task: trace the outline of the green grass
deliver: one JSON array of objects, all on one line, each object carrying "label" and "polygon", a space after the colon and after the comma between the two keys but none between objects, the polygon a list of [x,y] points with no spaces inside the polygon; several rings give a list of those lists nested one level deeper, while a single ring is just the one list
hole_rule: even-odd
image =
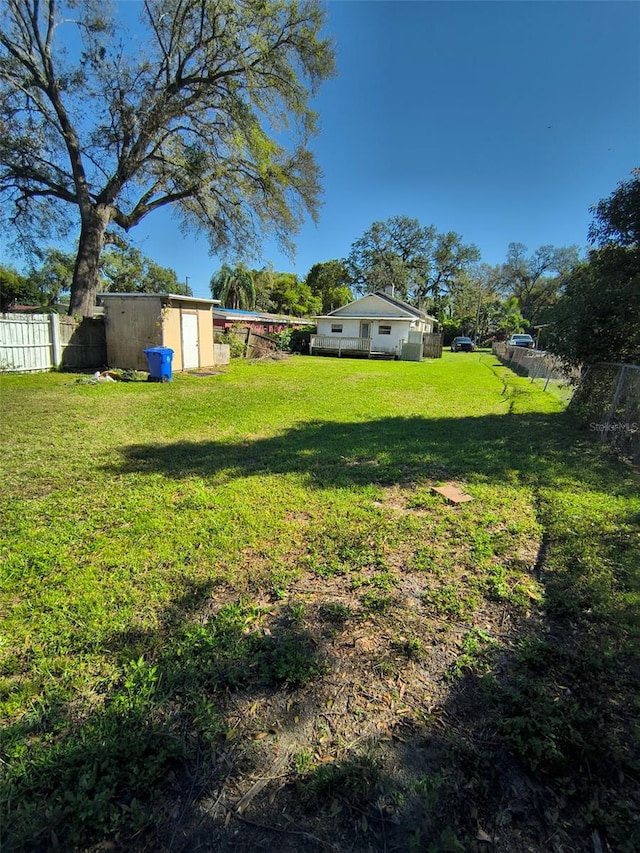
[{"label": "green grass", "polygon": [[[369,693],[428,664],[436,641],[451,651],[433,679],[462,699],[477,681],[483,692],[487,731],[533,773],[543,773],[567,808],[557,820],[582,839],[597,831],[616,849],[633,849],[638,830],[630,788],[638,773],[637,730],[640,555],[638,477],[573,426],[557,397],[514,375],[485,353],[462,358],[447,353],[441,361],[412,363],[293,358],[281,362],[234,363],[226,374],[205,378],[177,375],[171,384],[134,382],[90,386],[65,373],[0,377],[2,469],[0,704],[3,799],[0,808],[0,845],[3,850],[48,849],[52,837],[65,850],[111,841],[140,850],[183,800],[185,773],[198,791],[219,772],[215,754],[255,723],[235,717],[228,704],[245,697],[274,711],[262,728],[279,732],[286,723],[273,709],[281,696],[319,695],[343,672],[344,638],[369,631],[371,641]],[[297,751],[305,815],[312,800],[333,789],[373,801],[390,773],[363,773],[362,752],[349,752],[348,711],[342,728],[320,736],[321,720]],[[458,727],[440,733],[443,766],[415,773],[449,780],[449,795],[487,776],[456,777]],[[401,716],[423,738],[426,699],[409,689]],[[450,479],[462,484],[475,500],[456,508],[433,493],[431,487]],[[454,829],[424,816],[421,831],[436,839]],[[249,780],[256,757],[248,751],[235,770]],[[473,830],[453,822],[457,838]],[[470,733],[465,749],[480,749]]]}]

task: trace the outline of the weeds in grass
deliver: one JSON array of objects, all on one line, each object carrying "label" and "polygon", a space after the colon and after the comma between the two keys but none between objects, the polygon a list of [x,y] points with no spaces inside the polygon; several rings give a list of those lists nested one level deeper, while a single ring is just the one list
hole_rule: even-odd
[{"label": "weeds in grass", "polygon": [[450,674],[458,677],[466,673],[483,674],[489,670],[493,651],[498,643],[484,630],[477,628],[473,628],[464,635],[461,644],[461,652],[453,666]]},{"label": "weeds in grass", "polygon": [[424,658],[425,652],[423,640],[417,636],[412,636],[408,637],[400,636],[394,640],[393,645],[396,648],[410,660],[418,661]]},{"label": "weeds in grass", "polygon": [[288,616],[291,623],[296,626],[301,626],[304,622],[307,611],[307,608],[304,602],[289,602],[287,610]]},{"label": "weeds in grass", "polygon": [[361,808],[374,801],[381,778],[381,763],[370,755],[355,756],[349,760],[330,764],[321,764],[312,770],[302,782],[303,794],[307,801],[328,806],[334,800],[339,800],[350,806]]},{"label": "weeds in grass", "polygon": [[420,775],[412,784],[412,789],[419,797],[428,815],[435,812],[441,795],[443,784],[446,778],[446,775],[443,770],[431,775]]},{"label": "weeds in grass", "polygon": [[[0,802],[1,849],[71,849],[104,845],[141,846],[194,754],[242,743],[247,726],[226,714],[223,698],[263,698],[298,689],[311,695],[329,665],[322,648],[360,612],[395,641],[389,649],[360,654],[367,680],[405,677],[431,648],[428,637],[408,629],[404,595],[423,599],[415,618],[468,627],[449,681],[451,689],[469,690],[495,660],[486,708],[473,707],[503,752],[507,747],[534,773],[541,772],[562,812],[557,825],[588,841],[597,830],[612,850],[640,849],[632,786],[639,770],[637,717],[640,578],[639,502],[636,476],[574,431],[556,401],[482,357],[418,365],[299,359],[262,366],[239,364],[205,386],[200,379],[178,376],[168,386],[123,382],[110,389],[76,384],[67,375],[2,376],[3,496],[0,685],[4,785]],[[372,803],[383,772],[359,758],[316,767],[316,743],[302,743],[292,763],[312,803],[334,795],[347,804]],[[461,736],[460,756],[451,749],[461,792],[489,785],[485,762],[473,761],[473,736]],[[446,816],[419,841],[422,850],[455,850],[468,843],[467,829]],[[515,636],[514,649],[494,644],[484,626],[491,613],[504,612],[513,633],[531,609],[530,640]],[[475,500],[453,508],[431,493],[431,482],[445,476],[467,485]],[[315,584],[316,601],[344,595],[346,603],[311,606],[304,584]],[[452,743],[452,728],[442,715],[437,735]],[[349,712],[359,726],[370,711],[357,707]],[[317,722],[318,739],[336,734]],[[249,770],[234,757],[238,780]]]},{"label": "weeds in grass", "polygon": [[476,595],[462,585],[444,584],[440,586],[431,588],[422,594],[422,603],[437,616],[453,618],[460,621],[466,621],[470,619],[478,603]]},{"label": "weeds in grass", "polygon": [[258,681],[261,685],[269,687],[283,684],[299,686],[320,675],[325,669],[324,663],[316,658],[311,640],[301,631],[264,635],[258,630],[250,630],[249,625],[259,619],[260,611],[242,600],[223,607],[207,624],[191,626],[185,630],[182,637],[178,640],[168,661],[168,678],[171,691],[180,694],[191,695],[195,690],[214,691],[226,687],[236,688],[251,681]]},{"label": "weeds in grass", "polygon": [[320,605],[319,610],[319,616],[322,621],[331,623],[335,625],[343,626],[352,616],[352,612],[349,606],[336,602],[328,602]]},{"label": "weeds in grass", "polygon": [[364,592],[360,599],[362,608],[366,613],[381,614],[387,611],[393,604],[394,600],[393,596],[382,593],[374,589]]},{"label": "weeds in grass", "polygon": [[[69,732],[65,723],[39,719],[40,747],[35,760],[28,757],[19,730],[3,748],[5,757],[11,758],[3,825],[11,830],[12,846],[20,847],[31,837],[39,847],[43,833],[53,830],[59,843],[68,849],[126,825],[133,833],[153,822],[153,801],[171,778],[175,762],[187,756],[193,736],[215,743],[226,731],[215,697],[222,688],[233,689],[250,684],[265,689],[302,686],[326,672],[326,664],[316,656],[313,644],[300,631],[267,635],[258,630],[262,610],[241,599],[225,606],[205,624],[187,626],[152,665],[142,657],[127,663],[119,686],[103,709]],[[48,804],[43,811],[36,808],[43,797]],[[189,735],[182,727],[187,719]]]},{"label": "weeds in grass", "polygon": [[294,766],[296,774],[301,777],[307,776],[311,771],[314,765],[314,758],[312,752],[309,750],[303,750],[294,754]]}]

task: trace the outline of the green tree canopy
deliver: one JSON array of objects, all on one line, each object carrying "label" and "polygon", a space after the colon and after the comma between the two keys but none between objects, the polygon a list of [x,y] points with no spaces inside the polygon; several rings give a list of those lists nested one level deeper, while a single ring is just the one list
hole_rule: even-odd
[{"label": "green tree canopy", "polygon": [[305,282],[310,289],[313,296],[318,297],[322,300],[321,311],[327,313],[349,303],[354,298],[349,285],[349,276],[344,262],[336,259],[325,262],[314,264],[306,277]]},{"label": "green tree canopy", "polygon": [[11,267],[0,267],[0,301],[3,311],[15,302],[51,308],[59,301],[61,294],[70,292],[74,265],[74,255],[54,247],[48,247],[43,249],[38,249],[37,254],[34,258],[39,263],[34,263],[26,274],[22,275]]},{"label": "green tree canopy", "polygon": [[525,244],[514,242],[509,244],[505,263],[501,267],[500,281],[503,291],[509,297],[513,296],[518,300],[522,313],[529,323],[534,324],[545,320],[549,308],[557,301],[563,277],[579,263],[579,253],[577,247],[557,247],[546,245],[540,247],[530,254]]},{"label": "green tree canopy", "polygon": [[461,273],[449,287],[446,297],[442,302],[442,309],[437,315],[440,322],[450,321],[456,325],[460,333],[471,334],[478,340],[483,340],[493,333],[499,331],[500,321],[499,317],[501,302],[498,287],[499,269],[486,264],[473,264]]},{"label": "green tree canopy", "polygon": [[263,312],[284,314],[302,317],[309,317],[320,313],[322,309],[322,298],[314,294],[308,284],[300,280],[296,274],[287,272],[280,272],[268,267],[253,271],[253,278],[255,289],[255,308]]},{"label": "green tree canopy", "polygon": [[590,253],[589,261],[584,263],[566,279],[562,295],[553,313],[553,322],[549,330],[549,348],[572,365],[585,365],[601,362],[623,362],[640,364],[640,250],[617,246],[608,246]]},{"label": "green tree canopy", "polygon": [[508,338],[513,334],[518,332],[522,332],[526,321],[522,314],[520,306],[517,298],[512,296],[495,306],[494,321],[497,326],[497,330],[503,337]]},{"label": "green tree canopy", "polygon": [[270,300],[270,310],[274,312],[301,317],[308,317],[320,313],[322,305],[321,298],[313,294],[309,286],[298,278],[294,273],[274,272],[271,279]]},{"label": "green tree canopy", "polygon": [[436,301],[440,299],[443,293],[468,265],[479,260],[481,254],[475,246],[463,244],[460,236],[453,232],[439,234],[434,226],[421,226],[418,220],[403,216],[395,216],[383,222],[377,221],[359,238],[352,245],[351,250],[345,262],[350,281],[356,291],[362,293],[384,289],[388,285],[393,285],[399,298],[416,302],[422,301],[429,297]]},{"label": "green tree canopy", "polygon": [[640,169],[633,169],[630,179],[620,182],[612,194],[590,209],[594,216],[594,220],[589,230],[589,239],[591,243],[602,245],[611,244],[625,247],[640,246]]},{"label": "green tree canopy", "polygon": [[9,266],[0,265],[0,312],[7,312],[14,303],[33,304],[37,305],[40,304],[40,295],[36,286],[29,278],[22,275],[14,268]]},{"label": "green tree canopy", "polygon": [[424,227],[415,219],[403,216],[396,216],[384,221],[375,221],[352,245],[345,263],[351,284],[357,293],[373,292],[392,284],[399,298],[408,299],[423,287],[429,275],[430,260],[437,231],[433,226]]},{"label": "green tree canopy", "polygon": [[320,176],[307,142],[316,131],[316,115],[309,104],[319,85],[335,71],[331,42],[320,37],[325,15],[317,0],[142,0],[138,28],[124,26],[122,8],[97,0],[3,0],[0,9],[0,203],[4,224],[24,239],[79,227],[79,240],[71,294],[70,313],[90,314],[100,282],[99,259],[110,229],[127,232],[155,210],[171,205],[186,231],[204,230],[214,252],[235,251],[239,256],[255,251],[264,235],[273,235],[286,249],[305,215],[317,216]]},{"label": "green tree canopy", "polygon": [[271,292],[273,285],[274,270],[270,267],[264,267],[261,269],[251,271],[255,289],[255,309],[264,312],[271,312],[272,308],[271,297]]},{"label": "green tree canopy", "polygon": [[178,281],[177,275],[173,269],[161,266],[142,254],[136,247],[124,246],[120,248],[109,247],[101,254],[100,267],[104,289],[113,292],[166,293],[185,295],[192,295],[191,287]]},{"label": "green tree canopy", "polygon": [[553,323],[549,330],[550,348],[570,364],[587,365],[602,361],[640,363],[640,227],[640,171],[634,170],[632,178],[619,184],[611,196],[592,208],[595,218],[589,233],[592,240],[600,243],[601,247],[590,251],[588,260],[565,277],[562,295],[554,311]]},{"label": "green tree canopy", "polygon": [[62,293],[69,293],[72,283],[75,259],[73,254],[54,247],[49,247],[37,251],[38,264],[31,267],[28,273],[28,277],[39,294],[40,303],[45,306],[51,306],[58,302]]}]

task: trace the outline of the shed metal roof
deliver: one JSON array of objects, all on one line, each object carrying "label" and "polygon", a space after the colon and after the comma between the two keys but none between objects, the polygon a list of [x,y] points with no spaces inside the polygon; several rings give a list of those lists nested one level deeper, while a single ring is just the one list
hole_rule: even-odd
[{"label": "shed metal roof", "polygon": [[220,300],[181,295],[182,294],[160,293],[139,293],[105,292],[96,294],[100,299],[109,298],[130,298],[141,299],[148,298],[176,300],[185,301],[195,303],[205,303],[214,306],[220,305]]}]

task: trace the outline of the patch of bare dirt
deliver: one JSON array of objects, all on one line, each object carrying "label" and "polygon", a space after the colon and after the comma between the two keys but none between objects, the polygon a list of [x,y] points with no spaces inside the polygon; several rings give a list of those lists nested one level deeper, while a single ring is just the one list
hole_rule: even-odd
[{"label": "patch of bare dirt", "polygon": [[[223,700],[226,740],[198,756],[164,826],[150,847],[176,851],[330,850],[341,851],[399,850],[455,850],[532,851],[577,849],[547,837],[547,797],[497,741],[492,709],[476,677],[450,678],[471,624],[433,617],[419,601],[425,579],[408,573],[400,577],[381,613],[369,613],[357,591],[345,589],[342,578],[302,578],[289,599],[304,605],[304,626],[325,666],[327,673],[301,688],[272,691],[249,689],[228,694]],[[503,606],[484,604],[472,622],[506,647],[523,628],[522,620]],[[272,605],[259,630],[274,635],[287,626],[287,606]]]},{"label": "patch of bare dirt", "polygon": [[[559,818],[564,805],[544,782],[531,776],[506,748],[498,733],[497,710],[482,677],[486,672],[499,677],[517,640],[542,634],[542,620],[534,600],[529,611],[479,596],[471,608],[456,615],[444,613],[431,603],[427,592],[440,589],[441,579],[409,568],[414,546],[405,542],[388,555],[387,583],[381,583],[379,571],[362,569],[354,576],[320,577],[306,571],[288,587],[286,599],[257,599],[263,614],[254,629],[270,638],[303,627],[305,640],[322,666],[320,674],[300,687],[268,688],[255,684],[217,696],[224,735],[199,746],[186,775],[176,780],[174,795],[166,810],[166,820],[149,839],[141,841],[140,850],[241,852],[279,849],[282,853],[297,851],[418,851],[464,853],[568,853],[590,849],[585,839],[569,839]],[[400,515],[424,515],[424,510],[408,506],[411,483],[385,490],[382,504]],[[535,567],[541,543],[532,541],[513,557],[521,566]],[[207,619],[231,597],[222,593],[212,598],[200,617]],[[447,577],[449,588],[465,577]],[[478,640],[475,653],[469,638]]]}]

